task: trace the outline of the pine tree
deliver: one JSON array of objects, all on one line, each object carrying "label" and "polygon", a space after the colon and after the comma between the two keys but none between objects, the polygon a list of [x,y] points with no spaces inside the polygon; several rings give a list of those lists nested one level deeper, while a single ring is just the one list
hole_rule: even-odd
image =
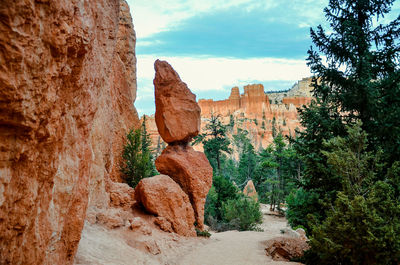
[{"label": "pine tree", "polygon": [[127,136],[127,142],[123,150],[122,156],[123,160],[123,164],[121,166],[121,170],[127,183],[132,187],[136,187],[140,180],[144,178],[153,176],[157,174],[154,164],[153,157],[150,146],[151,142],[149,135],[146,128],[146,117],[144,117],[141,128],[134,130],[130,130]]},{"label": "pine tree", "polygon": [[[311,250],[309,264],[398,264],[400,259],[400,239],[398,235],[400,231],[400,210],[399,197],[395,191],[399,184],[391,185],[387,180],[390,179],[390,173],[386,176],[386,181],[381,181],[376,173],[376,169],[382,166],[380,160],[382,156],[381,152],[376,153],[368,152],[367,134],[361,130],[360,122],[353,127],[347,127],[348,137],[335,137],[324,143],[331,151],[323,152],[328,162],[335,174],[342,176],[342,187],[335,200],[330,206],[326,218],[321,223],[315,222],[312,226],[312,234],[310,242]],[[398,170],[397,164],[388,171]]]},{"label": "pine tree", "polygon": [[272,126],[271,124],[272,128],[271,126],[272,130],[272,135],[274,139],[277,135],[276,120],[275,115],[272,120]]},{"label": "pine tree", "polygon": [[[367,133],[370,151],[383,150],[385,163],[390,167],[400,156],[400,98],[400,70],[399,66],[400,52],[399,38],[400,34],[400,16],[395,20],[387,25],[375,25],[377,21],[390,11],[393,0],[330,0],[328,5],[325,9],[326,18],[330,24],[332,33],[328,33],[321,25],[315,29],[311,29],[311,35],[314,45],[308,52],[308,64],[315,76],[313,82],[315,102],[300,111],[301,122],[305,130],[300,133],[295,145],[296,150],[303,158],[305,165],[305,176],[303,180],[303,187],[310,192],[317,192],[320,199],[325,199],[332,202],[336,197],[336,192],[342,188],[341,177],[332,173],[323,152],[323,142],[337,136],[347,136],[345,126],[361,121],[363,130]],[[321,204],[319,215],[323,218],[325,210]],[[384,176],[388,167],[378,174]],[[322,58],[320,53],[326,57],[326,63]]]},{"label": "pine tree", "polygon": [[206,132],[195,137],[193,144],[203,143],[204,152],[213,168],[215,172],[217,171],[219,175],[221,171],[221,161],[223,152],[229,153],[232,151],[229,147],[230,142],[226,135],[227,127],[221,123],[219,114],[218,116],[211,115],[210,121],[205,127]]},{"label": "pine tree", "polygon": [[[399,217],[399,197],[393,194],[396,185],[392,181],[389,172],[395,171],[400,157],[400,70],[400,17],[386,25],[377,25],[380,19],[389,13],[394,0],[330,0],[324,11],[331,28],[328,32],[321,25],[310,31],[314,46],[308,52],[308,64],[315,76],[313,82],[315,102],[300,110],[301,123],[305,130],[299,134],[294,146],[303,159],[305,166],[305,172],[301,181],[302,190],[290,198],[288,205],[290,214],[289,222],[293,220],[300,221],[312,233],[311,246],[317,260],[309,260],[308,264],[385,264],[398,264],[399,242],[394,237],[393,231],[398,231],[397,221]],[[354,145],[362,146],[346,127],[356,124],[361,121],[360,135],[365,135],[365,141],[370,144],[356,155]],[[365,160],[371,156],[380,156],[380,162],[366,165]],[[311,227],[306,218],[313,220]],[[384,210],[379,204],[388,206]],[[385,246],[384,240],[391,242]],[[384,228],[385,221],[389,225]],[[350,140],[344,144],[345,139]],[[300,199],[304,204],[300,205]]]}]

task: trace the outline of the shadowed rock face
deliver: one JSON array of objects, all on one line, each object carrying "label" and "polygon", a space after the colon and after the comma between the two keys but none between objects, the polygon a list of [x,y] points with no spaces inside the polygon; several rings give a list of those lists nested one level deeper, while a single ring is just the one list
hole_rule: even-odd
[{"label": "shadowed rock face", "polygon": [[71,264],[79,242],[86,212],[88,206],[107,207],[109,203],[109,195],[106,191],[108,181],[120,179],[118,167],[119,157],[126,131],[139,121],[133,105],[136,93],[136,61],[134,53],[135,37],[127,4],[116,0],[66,1],[3,0],[0,6],[0,200],[0,264]]},{"label": "shadowed rock face", "polygon": [[180,77],[176,72],[167,62],[158,60],[155,63],[155,68],[156,74],[154,79],[156,108],[155,119],[159,132],[164,141],[168,143],[179,142],[188,142],[199,133],[200,127],[200,108],[196,102],[196,96],[190,91],[185,83],[181,81]]}]

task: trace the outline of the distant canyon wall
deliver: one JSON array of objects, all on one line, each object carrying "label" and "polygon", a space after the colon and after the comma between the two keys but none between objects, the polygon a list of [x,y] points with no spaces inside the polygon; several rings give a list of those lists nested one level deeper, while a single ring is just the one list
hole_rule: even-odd
[{"label": "distant canyon wall", "polygon": [[133,105],[136,97],[136,79],[135,34],[127,3],[123,0],[96,0],[88,1],[66,0],[52,1],[27,0],[21,1],[3,0],[0,6],[0,204],[0,264],[71,264],[77,249],[87,209],[108,207],[110,200],[108,190],[113,181],[120,181],[119,164],[125,133],[132,127],[139,125],[137,113]]},{"label": "distant canyon wall", "polygon": [[301,106],[310,104],[312,99],[311,86],[312,77],[304,78],[296,83],[289,91],[274,93],[264,92],[264,88],[262,84],[256,84],[244,86],[244,93],[240,94],[238,87],[232,88],[229,98],[225,100],[215,101],[211,99],[200,99],[199,104],[201,108],[203,121],[203,129],[211,115],[220,115],[223,123],[228,124],[233,117],[235,123],[233,135],[238,128],[245,129],[250,132],[250,137],[256,149],[265,148],[273,141],[273,127],[275,127],[277,132],[281,132],[284,136],[295,135],[295,130],[301,128],[297,110]]},{"label": "distant canyon wall", "polygon": [[[207,123],[212,115],[219,115],[223,124],[228,124],[233,117],[235,124],[233,131],[228,134],[235,134],[238,128],[249,130],[249,136],[256,149],[264,148],[273,142],[273,126],[284,135],[290,135],[294,136],[296,129],[301,129],[301,125],[299,119],[297,109],[302,106],[310,104],[312,97],[311,87],[312,78],[308,77],[298,81],[288,91],[280,92],[264,92],[264,88],[262,84],[253,84],[244,86],[242,95],[238,87],[232,87],[230,96],[227,99],[215,101],[211,99],[200,99],[198,103],[201,109],[201,115],[202,119],[201,130],[204,131]],[[154,120],[154,116],[148,116],[146,121],[147,127],[149,133],[155,150],[162,150],[163,143],[159,136]],[[195,149],[202,151],[201,146],[195,146]]]}]

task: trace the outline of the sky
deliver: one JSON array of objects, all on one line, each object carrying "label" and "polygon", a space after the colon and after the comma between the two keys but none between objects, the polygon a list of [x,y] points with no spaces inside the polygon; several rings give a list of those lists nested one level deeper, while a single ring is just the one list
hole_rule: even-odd
[{"label": "sky", "polygon": [[[243,94],[243,85],[258,83],[264,84],[265,91],[289,89],[298,80],[311,75],[306,63],[307,51],[311,44],[309,33],[310,28],[321,24],[327,28],[323,11],[329,0],[161,0],[127,0],[130,7],[137,38],[136,46],[137,66],[137,98],[135,104],[140,116],[144,114],[150,115],[155,112],[153,79],[154,75],[154,60],[159,59],[168,61],[199,100],[203,98],[218,100],[228,98],[231,87],[238,86]],[[392,13],[400,13],[398,0]]]}]

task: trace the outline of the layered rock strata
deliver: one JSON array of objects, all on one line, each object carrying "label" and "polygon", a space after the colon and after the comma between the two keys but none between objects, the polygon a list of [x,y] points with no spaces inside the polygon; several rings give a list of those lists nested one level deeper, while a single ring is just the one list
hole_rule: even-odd
[{"label": "layered rock strata", "polygon": [[284,92],[274,93],[265,93],[263,85],[257,84],[244,86],[244,93],[241,95],[238,87],[233,87],[230,95],[228,99],[216,101],[209,99],[200,99],[199,102],[201,109],[203,124],[206,124],[211,115],[220,115],[223,123],[228,124],[233,118],[235,125],[235,129],[232,134],[237,128],[249,130],[253,144],[257,149],[261,148],[266,148],[273,140],[273,131],[280,132],[284,135],[294,135],[296,129],[301,129],[301,125],[299,119],[297,109],[304,105],[308,105],[312,100],[311,92],[312,88],[311,84],[312,78],[304,78],[296,83],[290,90]]},{"label": "layered rock strata", "polygon": [[[287,136],[295,134],[295,130],[302,128],[299,120],[297,108],[310,104],[312,100],[312,88],[311,84],[312,78],[304,78],[297,82],[290,90],[282,92],[264,92],[264,85],[258,84],[248,85],[244,87],[244,93],[241,95],[239,87],[232,87],[230,96],[225,100],[200,99],[198,103],[201,109],[201,113],[202,125],[199,132],[203,132],[212,114],[219,115],[223,124],[227,124],[234,120],[234,129],[228,132],[228,138],[236,133],[237,129],[246,129],[249,133],[250,138],[253,144],[256,149],[265,148],[273,142],[273,127],[275,127],[275,131]],[[146,118],[146,124],[149,129],[150,136],[152,140],[153,147],[158,150],[162,148],[163,143],[156,128],[155,116],[153,115]],[[202,150],[201,145],[197,145],[193,148],[197,150]],[[238,155],[234,151],[233,155]]]},{"label": "layered rock strata", "polygon": [[188,145],[192,138],[198,134],[200,127],[200,109],[196,101],[195,96],[180,79],[178,74],[175,71],[167,62],[156,60],[155,65],[156,74],[154,80],[156,104],[156,121],[158,129],[160,135],[169,145],[156,160],[156,168],[162,174],[168,175],[177,183],[188,196],[194,211],[194,214],[198,228],[203,230],[204,216],[204,209],[205,199],[212,184],[212,170],[211,166],[203,153],[195,151]]},{"label": "layered rock strata", "polygon": [[[0,6],[0,203],[0,264],[71,264],[79,242],[87,208],[110,208],[110,194],[108,190],[113,185],[112,180],[120,180],[118,167],[120,153],[127,130],[138,123],[138,117],[133,105],[136,95],[135,36],[129,10],[125,1],[111,0],[75,1],[37,1],[33,0],[19,1],[3,0]],[[117,199],[119,193],[114,190],[113,203],[127,207],[129,198],[121,197]]]}]

